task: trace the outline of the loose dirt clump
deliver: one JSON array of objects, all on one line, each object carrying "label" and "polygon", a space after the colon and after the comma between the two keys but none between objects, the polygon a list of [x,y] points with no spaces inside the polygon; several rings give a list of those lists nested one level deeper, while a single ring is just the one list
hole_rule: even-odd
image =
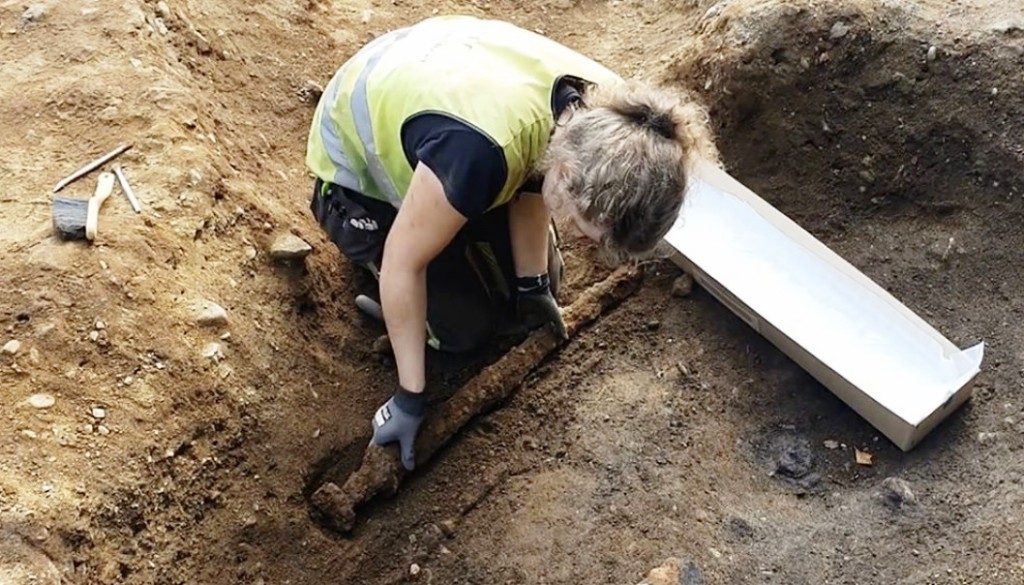
[{"label": "loose dirt clump", "polygon": [[[1024,340],[1014,317],[1023,312],[1024,212],[1024,13],[1016,1],[791,0],[423,3],[294,1],[1,2],[0,177],[9,188],[0,198],[0,347],[15,348],[0,354],[0,543],[1,575],[29,565],[39,583],[58,575],[68,583],[637,583],[671,556],[683,583],[915,583],[999,585],[1024,581],[1019,511],[1023,501],[1024,404],[1020,397]],[[341,259],[308,214],[309,181],[302,166],[305,138],[317,94],[343,60],[376,35],[437,11],[503,18],[552,36],[630,75],[673,85],[706,101],[727,169],[907,304],[960,346],[986,340],[987,357],[974,400],[911,453],[901,453],[810,377],[701,290],[673,297],[678,270],[667,262],[652,263],[642,290],[536,370],[510,400],[475,420],[403,485],[398,494],[363,508],[353,534],[343,537],[316,522],[307,499],[320,478],[356,467],[370,434],[369,417],[395,384],[391,359],[373,350],[382,329],[359,316],[351,299],[373,283]],[[137,216],[117,191],[104,208],[96,244],[62,243],[51,236],[49,192],[60,177],[125,141],[133,147],[118,159],[145,208]],[[429,363],[436,403],[501,353],[501,346],[488,355]],[[566,303],[607,272],[583,242],[568,242]],[[91,175],[60,194],[87,198],[96,183]],[[199,324],[196,303],[222,308],[212,324]],[[871,454],[873,466],[857,465],[855,451]]]}]

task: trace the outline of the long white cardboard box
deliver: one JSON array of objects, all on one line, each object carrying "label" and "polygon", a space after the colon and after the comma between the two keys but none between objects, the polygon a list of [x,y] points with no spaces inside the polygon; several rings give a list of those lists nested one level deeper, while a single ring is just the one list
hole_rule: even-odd
[{"label": "long white cardboard box", "polygon": [[680,217],[665,239],[675,250],[674,261],[723,304],[822,383],[904,451],[917,445],[931,430],[969,398],[983,357],[983,342],[962,351],[910,309],[799,226],[717,166],[703,161],[698,165]]}]

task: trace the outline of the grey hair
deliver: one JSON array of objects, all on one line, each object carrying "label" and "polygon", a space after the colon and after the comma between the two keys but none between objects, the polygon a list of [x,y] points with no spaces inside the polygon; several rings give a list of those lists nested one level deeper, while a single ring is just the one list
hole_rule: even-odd
[{"label": "grey hair", "polygon": [[555,130],[539,170],[555,169],[561,188],[556,190],[559,201],[548,202],[554,208],[570,203],[584,219],[602,228],[606,248],[620,256],[637,257],[653,251],[675,222],[682,205],[691,164],[701,157],[717,162],[718,156],[712,140],[706,111],[691,99],[682,100],[679,95],[638,83],[591,88],[584,96],[584,107],[569,114]]}]

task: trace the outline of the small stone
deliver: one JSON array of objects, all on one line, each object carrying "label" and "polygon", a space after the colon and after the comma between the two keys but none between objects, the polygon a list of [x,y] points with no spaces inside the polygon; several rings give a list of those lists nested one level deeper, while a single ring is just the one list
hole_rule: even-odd
[{"label": "small stone", "polygon": [[106,270],[110,267],[109,266],[107,262],[102,260],[99,263],[101,269]]},{"label": "small stone", "polygon": [[101,320],[97,320],[95,323],[94,328],[97,330],[102,330],[106,329],[106,324]]},{"label": "small stone", "polygon": [[21,342],[17,340],[12,339],[5,344],[0,351],[2,353],[8,355],[14,355],[20,350],[21,346]]},{"label": "small stone", "polygon": [[133,383],[134,379],[132,376],[126,376],[123,380],[123,384],[126,386],[130,386]]},{"label": "small stone", "polygon": [[90,332],[88,336],[91,341],[96,342],[99,338],[99,332],[95,330],[94,330]]},{"label": "small stone", "polygon": [[244,250],[244,255],[247,260],[251,260],[255,259],[257,255],[257,251],[255,247],[251,246],[247,246]]},{"label": "small stone", "polygon": [[29,350],[29,359],[32,364],[37,365],[41,362],[41,353],[34,347]]},{"label": "small stone", "polygon": [[842,38],[847,35],[850,29],[849,25],[841,21],[837,21],[832,27],[829,35],[831,40],[836,40]]},{"label": "small stone", "polygon": [[873,466],[873,455],[869,452],[862,451],[858,449],[855,449],[855,461],[858,465],[867,466]]},{"label": "small stone", "polygon": [[211,301],[201,301],[197,306],[197,315],[196,320],[199,325],[214,327],[226,325],[228,321],[228,316],[226,310],[219,305]]},{"label": "small stone", "polygon": [[933,45],[929,47],[927,51],[926,58],[928,62],[933,62],[937,59],[938,53],[937,47]]},{"label": "small stone", "polygon": [[881,493],[884,503],[891,508],[896,509],[901,509],[905,506],[917,504],[915,495],[911,490],[909,485],[905,480],[894,477],[888,477],[881,483]]},{"label": "small stone", "polygon": [[976,436],[979,443],[986,444],[995,442],[998,437],[998,434],[994,432],[981,432]]},{"label": "small stone", "polygon": [[106,426],[102,425],[98,425],[95,430],[101,435],[105,435],[103,436],[109,435],[110,431],[109,430]]},{"label": "small stone", "polygon": [[212,342],[205,346],[201,353],[203,357],[211,360],[218,361],[224,357],[224,356],[221,350],[222,347],[220,343]]},{"label": "small stone", "polygon": [[302,239],[290,233],[282,235],[275,239],[270,248],[270,255],[273,259],[280,260],[293,260],[305,258],[312,251],[312,247]]},{"label": "small stone", "polygon": [[46,5],[39,3],[30,5],[22,14],[21,17],[22,23],[27,24],[37,22],[43,18],[46,12]]},{"label": "small stone", "polygon": [[661,322],[657,320],[651,320],[645,323],[645,328],[650,331],[655,331],[661,327]]},{"label": "small stone", "polygon": [[100,420],[104,419],[106,415],[105,408],[97,406],[91,409],[91,413],[94,418]]},{"label": "small stone", "polygon": [[54,488],[53,484],[49,483],[44,483],[41,487],[41,491],[44,493],[48,493],[52,492]]},{"label": "small stone", "polygon": [[839,445],[838,441],[832,440],[825,440],[823,443],[824,447],[831,450],[839,449]]},{"label": "small stone", "polygon": [[170,18],[171,14],[170,10],[167,4],[162,0],[156,3],[156,14],[165,20]]},{"label": "small stone", "polygon": [[415,563],[413,563],[412,565],[411,563],[409,570],[409,574],[412,576],[418,576],[421,571],[421,569],[419,565]]},{"label": "small stone", "polygon": [[53,395],[44,393],[38,393],[29,397],[28,402],[33,408],[40,409],[46,409],[52,407],[55,403],[55,398]]},{"label": "small stone", "polygon": [[318,83],[312,80],[307,80],[296,90],[296,94],[302,102],[311,105],[316,105],[319,101],[324,91],[323,87]]},{"label": "small stone", "polygon": [[679,585],[680,581],[680,560],[673,558],[669,558],[659,567],[651,570],[644,581],[639,585]]},{"label": "small stone", "polygon": [[455,521],[451,519],[447,519],[439,523],[439,526],[445,537],[450,538],[454,536],[456,525]]},{"label": "small stone", "polygon": [[155,18],[154,22],[156,26],[156,30],[162,35],[167,35],[169,32],[169,30],[164,22],[162,18]]},{"label": "small stone", "polygon": [[28,429],[25,429],[21,431],[23,435],[31,439],[37,439],[39,434],[32,430]]},{"label": "small stone", "polygon": [[675,297],[681,298],[689,296],[692,292],[694,284],[693,278],[690,274],[684,273],[673,281],[671,294]]}]

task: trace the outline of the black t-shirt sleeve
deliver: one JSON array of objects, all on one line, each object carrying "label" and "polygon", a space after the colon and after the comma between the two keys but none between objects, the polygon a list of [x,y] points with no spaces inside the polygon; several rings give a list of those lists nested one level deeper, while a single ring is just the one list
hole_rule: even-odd
[{"label": "black t-shirt sleeve", "polygon": [[474,219],[483,215],[500,195],[508,176],[507,165],[503,151],[484,134],[462,122],[440,114],[422,114],[406,122],[402,129],[402,143],[406,158],[414,169],[419,161],[431,169],[438,177],[444,188],[447,199],[457,211],[468,219]]}]

